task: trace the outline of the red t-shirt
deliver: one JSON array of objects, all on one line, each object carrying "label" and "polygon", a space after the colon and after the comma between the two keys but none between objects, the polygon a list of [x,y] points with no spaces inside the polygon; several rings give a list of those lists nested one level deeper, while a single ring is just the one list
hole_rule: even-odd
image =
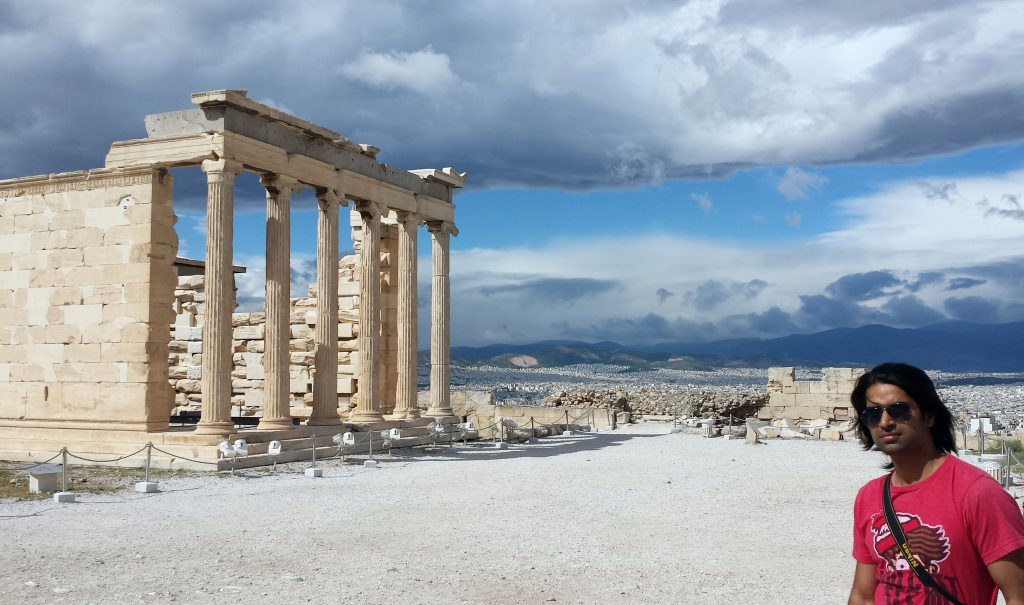
[{"label": "red t-shirt", "polygon": [[[950,454],[928,478],[909,486],[890,487],[893,504],[912,552],[920,559],[934,579],[966,605],[992,605],[996,603],[997,588],[987,570],[987,565],[1024,546],[1024,519],[1013,498],[990,475]],[[875,603],[889,605],[946,605],[945,599],[935,591],[926,589],[910,568],[888,530],[882,507],[883,476],[869,482],[860,489],[855,502],[853,556],[860,563],[876,565]]]}]

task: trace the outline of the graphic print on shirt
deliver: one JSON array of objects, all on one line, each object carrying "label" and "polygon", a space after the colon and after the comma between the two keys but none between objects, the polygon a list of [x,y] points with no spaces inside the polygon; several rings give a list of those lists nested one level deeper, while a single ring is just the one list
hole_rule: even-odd
[{"label": "graphic print on shirt", "polygon": [[[928,572],[934,576],[941,572],[941,562],[947,559],[950,553],[949,540],[942,525],[927,525],[916,515],[897,513],[897,516],[911,551],[920,561]],[[895,539],[890,532],[883,513],[879,512],[872,516],[872,525],[873,541],[876,554],[886,562],[886,570],[892,572],[910,570],[910,565],[903,555]]]}]

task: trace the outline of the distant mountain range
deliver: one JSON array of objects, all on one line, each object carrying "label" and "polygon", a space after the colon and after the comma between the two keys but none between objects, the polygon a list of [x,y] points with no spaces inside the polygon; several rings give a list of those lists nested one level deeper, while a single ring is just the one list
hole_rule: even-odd
[{"label": "distant mountain range", "polygon": [[913,329],[901,329],[880,325],[867,325],[856,328],[839,328],[812,334],[798,334],[772,339],[737,339],[702,343],[670,342],[646,346],[626,346],[611,342],[587,343],[572,341],[549,341],[520,345],[497,344],[478,347],[452,347],[453,362],[468,365],[492,365],[508,367],[545,367],[592,363],[623,365],[633,369],[664,368],[689,369],[708,369],[724,367],[765,367],[778,365],[812,367],[842,366],[869,367],[884,361],[904,361],[928,369],[951,371],[1024,372],[1024,322],[993,324],[947,321]]}]

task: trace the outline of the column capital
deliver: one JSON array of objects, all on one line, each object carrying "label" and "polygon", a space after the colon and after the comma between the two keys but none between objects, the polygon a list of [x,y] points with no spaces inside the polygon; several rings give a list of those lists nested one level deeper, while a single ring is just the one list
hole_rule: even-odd
[{"label": "column capital", "polygon": [[208,175],[208,179],[216,176],[227,175],[234,177],[243,172],[244,168],[242,163],[234,160],[222,159],[216,160],[204,160],[201,165],[201,169]]},{"label": "column capital", "polygon": [[354,209],[362,215],[371,215],[376,218],[380,218],[388,213],[388,209],[378,202],[363,200],[357,200],[354,205]]},{"label": "column capital", "polygon": [[302,187],[296,178],[285,175],[270,173],[261,173],[259,178],[262,186],[271,194],[277,194],[286,192],[294,194],[299,192]]},{"label": "column capital", "polygon": [[397,221],[400,223],[406,223],[411,220],[415,220],[418,224],[421,220],[418,214],[412,211],[404,210],[399,210],[395,210]]},{"label": "column capital", "polygon": [[451,221],[434,220],[425,222],[428,231],[433,234],[449,234],[457,236],[459,232],[456,226]]},{"label": "column capital", "polygon": [[336,189],[325,187],[316,187],[315,190],[317,199],[321,202],[334,203],[344,206],[348,206],[348,199],[343,195],[339,193]]}]

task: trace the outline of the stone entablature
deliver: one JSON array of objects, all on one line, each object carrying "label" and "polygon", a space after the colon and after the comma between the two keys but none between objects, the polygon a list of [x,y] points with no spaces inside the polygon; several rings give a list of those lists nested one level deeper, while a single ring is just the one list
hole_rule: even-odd
[{"label": "stone entablature", "polygon": [[855,382],[867,370],[863,368],[823,368],[821,381],[796,381],[794,367],[771,367],[769,371],[767,388],[769,396],[768,403],[758,411],[758,418],[764,420],[782,419],[797,420],[849,420],[853,414],[850,398]]}]

